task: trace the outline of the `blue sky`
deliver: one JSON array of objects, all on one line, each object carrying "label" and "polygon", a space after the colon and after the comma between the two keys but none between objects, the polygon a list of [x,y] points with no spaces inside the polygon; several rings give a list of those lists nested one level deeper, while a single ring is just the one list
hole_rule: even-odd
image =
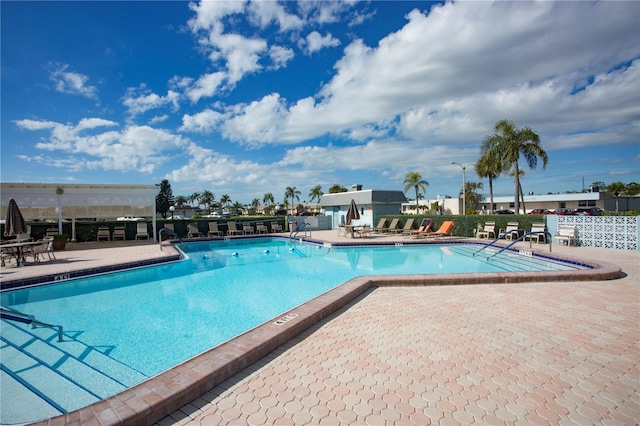
[{"label": "blue sky", "polygon": [[[461,168],[450,163],[472,164],[478,159],[481,140],[492,133],[495,122],[507,118],[536,130],[549,157],[547,169],[525,170],[523,191],[539,194],[579,190],[595,181],[640,182],[640,2],[461,2],[457,3],[317,1],[97,2],[1,2],[1,181],[7,182],[153,184],[169,178],[175,196],[206,190],[245,203],[271,192],[280,203],[287,186],[297,187],[304,202],[311,188],[319,184],[326,193],[332,185],[362,184],[365,189],[402,189],[405,174],[417,170],[428,182],[427,199],[442,194],[457,196],[462,184]],[[496,195],[513,194],[513,180],[506,175],[495,182]],[[468,181],[481,181],[470,168]]]}]

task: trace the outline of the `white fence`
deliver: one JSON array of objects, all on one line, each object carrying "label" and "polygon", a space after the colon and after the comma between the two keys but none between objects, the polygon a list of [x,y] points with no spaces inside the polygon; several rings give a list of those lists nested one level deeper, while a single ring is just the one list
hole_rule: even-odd
[{"label": "white fence", "polygon": [[582,246],[606,248],[622,250],[639,250],[640,242],[640,216],[559,216],[549,215],[547,218],[547,225],[549,232],[553,235],[560,224],[565,225],[575,225],[578,241],[578,245]]}]

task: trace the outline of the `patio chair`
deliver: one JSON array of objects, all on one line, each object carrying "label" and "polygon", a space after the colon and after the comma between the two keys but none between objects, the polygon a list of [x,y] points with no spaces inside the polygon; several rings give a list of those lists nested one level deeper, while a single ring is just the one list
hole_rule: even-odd
[{"label": "patio chair", "polygon": [[[136,231],[135,240],[142,239],[149,239],[149,235],[146,222],[137,222],[136,227]],[[167,227],[167,225],[164,226]]]},{"label": "patio chair", "polygon": [[546,237],[546,225],[542,222],[533,222],[531,228],[531,234],[527,234],[524,238],[525,241],[534,241],[537,243],[543,242],[545,243],[547,242]]},{"label": "patio chair", "polygon": [[571,246],[575,243],[577,246],[577,238],[576,233],[575,226],[571,225],[560,225],[558,231],[553,235],[553,240],[559,243],[562,242],[563,244]]},{"label": "patio chair", "polygon": [[222,236],[223,232],[218,229],[218,223],[214,221],[210,221],[208,224],[209,229],[208,234],[208,236],[212,237],[217,236]]},{"label": "patio chair", "polygon": [[227,235],[241,235],[243,234],[243,230],[238,229],[235,221],[228,221],[227,224],[228,229],[227,231]]},{"label": "patio chair", "polygon": [[272,222],[271,225],[271,232],[274,233],[283,232],[282,226],[277,222]]},{"label": "patio chair", "polygon": [[112,239],[113,241],[118,240],[124,240],[126,239],[125,232],[125,227],[123,226],[115,226],[114,229]]},{"label": "patio chair", "polygon": [[382,233],[385,228],[387,218],[381,218],[378,223],[376,227],[372,229],[372,232],[375,233]]},{"label": "patio chair", "polygon": [[483,228],[476,233],[476,237],[481,239],[483,238],[487,238],[487,239],[496,237],[495,232],[495,221],[486,221]]},{"label": "patio chair", "polygon": [[46,237],[49,237],[54,235],[58,235],[59,233],[58,229],[56,228],[48,228],[46,231]]},{"label": "patio chair", "polygon": [[187,230],[187,234],[189,238],[198,238],[202,236],[202,233],[199,231],[197,223],[192,222],[188,224]]},{"label": "patio chair", "polygon": [[46,254],[49,260],[55,260],[55,256],[53,252],[53,237],[46,237],[39,241],[39,244],[30,247],[28,255],[32,255],[34,263],[40,262],[40,258],[41,256],[43,261]]},{"label": "patio chair", "polygon": [[267,226],[263,223],[257,223],[256,226],[256,232],[259,234],[265,234],[269,233]]},{"label": "patio chair", "polygon": [[395,218],[391,221],[390,225],[382,230],[383,233],[390,233],[394,230],[396,230],[399,222],[399,218]]},{"label": "patio chair", "polygon": [[97,237],[97,241],[106,240],[106,241],[110,241],[111,240],[109,228],[105,226],[102,226],[98,228]]},{"label": "patio chair", "polygon": [[396,234],[400,233],[404,233],[406,231],[411,231],[413,228],[414,218],[409,218],[405,223],[403,227],[404,228],[390,230],[390,233]]},{"label": "patio chair", "polygon": [[507,225],[506,229],[502,230],[502,228],[499,233],[501,237],[502,236],[506,239],[511,240],[519,238],[520,234],[518,230],[519,228],[519,222],[508,222]]},{"label": "patio chair", "polygon": [[243,233],[246,235],[255,234],[253,227],[249,223],[245,223],[242,225],[243,231]]},{"label": "patio chair", "polygon": [[421,237],[430,238],[438,238],[446,236],[450,236],[452,230],[455,224],[453,221],[444,221],[441,225],[437,231],[424,233]]},{"label": "patio chair", "polygon": [[367,237],[371,235],[371,227],[369,224],[365,224],[362,228],[355,229],[354,232],[354,237],[358,237],[362,238]]},{"label": "patio chair", "polygon": [[403,231],[403,236],[408,237],[410,237],[419,238],[422,234],[429,233],[433,222],[430,218],[426,218],[422,220],[422,221],[419,228],[414,230],[414,229],[407,231]]}]

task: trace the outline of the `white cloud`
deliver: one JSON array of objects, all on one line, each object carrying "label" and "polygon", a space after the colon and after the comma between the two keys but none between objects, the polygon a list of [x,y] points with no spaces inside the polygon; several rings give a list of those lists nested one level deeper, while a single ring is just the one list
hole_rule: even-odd
[{"label": "white cloud", "polygon": [[67,71],[69,65],[57,65],[54,70],[50,72],[50,79],[54,84],[55,90],[62,93],[85,96],[87,99],[98,100],[98,92],[96,86],[88,85],[89,77],[83,74]]},{"label": "white cloud", "polygon": [[299,45],[304,50],[306,54],[312,54],[324,48],[331,47],[335,47],[340,45],[340,41],[329,33],[323,36],[317,31],[313,31],[305,38],[300,40]]},{"label": "white cloud", "polygon": [[[47,122],[39,122],[32,120],[22,120],[15,123],[20,127],[31,130],[50,130],[50,137],[41,139],[36,145],[36,149],[65,154],[74,158],[73,171],[99,169],[108,170],[131,171],[150,173],[167,160],[167,153],[178,150],[187,144],[187,140],[163,130],[159,130],[148,126],[127,126],[121,131],[111,131],[99,132],[100,127],[115,127],[118,123],[96,118],[83,119],[76,125]],[[69,167],[69,162],[64,160],[57,163],[47,163],[54,166]]]},{"label": "white cloud", "polygon": [[288,31],[302,28],[305,23],[301,18],[293,14],[288,13],[283,5],[275,1],[270,1],[254,0],[249,3],[248,8],[250,19],[257,26],[264,29],[272,22],[276,23],[281,31]]},{"label": "white cloud", "polygon": [[214,96],[227,76],[222,72],[211,73],[203,75],[190,87],[186,88],[185,95],[194,103],[198,102],[201,98]]},{"label": "white cloud", "polygon": [[179,130],[179,131],[190,132],[195,132],[207,134],[217,130],[225,116],[219,112],[209,109],[193,115],[184,114],[182,121],[183,123]]},{"label": "white cloud", "polygon": [[292,49],[282,46],[274,45],[269,48],[269,55],[274,65],[273,65],[272,69],[277,69],[281,68],[286,67],[287,63],[293,59],[294,55],[294,51]]},{"label": "white cloud", "polygon": [[143,84],[138,88],[128,88],[122,103],[128,108],[128,113],[133,116],[138,115],[150,110],[160,108],[170,104],[175,112],[179,109],[179,95],[176,91],[169,90],[166,96],[160,96],[147,90],[145,86]]}]

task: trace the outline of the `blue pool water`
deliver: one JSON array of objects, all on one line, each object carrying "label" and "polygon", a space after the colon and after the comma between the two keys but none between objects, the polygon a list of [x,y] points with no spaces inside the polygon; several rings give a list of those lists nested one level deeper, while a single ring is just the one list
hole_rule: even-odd
[{"label": "blue pool water", "polygon": [[[364,247],[334,248],[279,239],[262,238],[244,240],[189,243],[180,246],[188,258],[180,262],[74,280],[50,285],[0,293],[1,306],[33,315],[40,321],[64,326],[65,341],[57,342],[54,331],[44,328],[32,329],[24,324],[2,321],[0,355],[2,362],[0,397],[1,424],[31,421],[73,410],[119,392],[184,361],[307,301],[356,276],[365,275],[416,274],[577,269],[573,266],[505,252],[488,261],[486,256],[471,256],[480,246],[458,244],[391,247]],[[31,409],[24,411],[25,401],[29,401]]]}]

